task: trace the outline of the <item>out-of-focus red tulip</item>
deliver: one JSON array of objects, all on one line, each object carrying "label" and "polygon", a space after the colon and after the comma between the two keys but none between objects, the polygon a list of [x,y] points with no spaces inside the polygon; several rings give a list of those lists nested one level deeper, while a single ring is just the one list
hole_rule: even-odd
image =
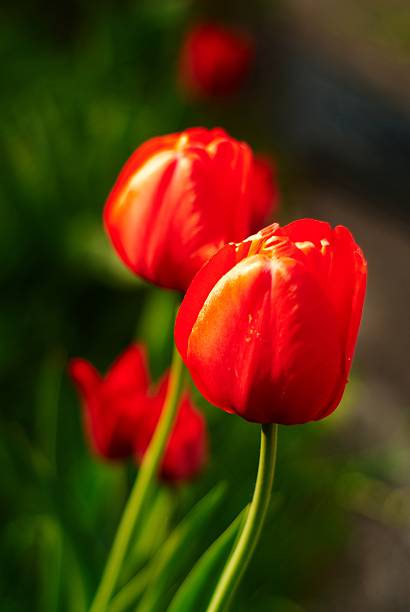
[{"label": "out-of-focus red tulip", "polygon": [[239,244],[227,244],[199,271],[186,293],[176,320],[175,335],[177,346],[199,389],[209,401],[228,412],[235,413],[250,421],[265,423],[297,424],[324,418],[336,408],[341,399],[348,377],[362,312],[367,272],[364,256],[348,230],[342,225],[332,229],[328,223],[303,218],[282,228],[274,224]]},{"label": "out-of-focus red tulip", "polygon": [[[157,389],[151,390],[144,351],[140,345],[133,345],[120,356],[103,379],[90,363],[82,359],[73,359],[70,363],[69,372],[78,390],[83,404],[85,425],[91,447],[100,456],[106,459],[117,460],[135,457],[139,463],[142,458],[154,432],[164,404],[169,374],[165,375],[161,385]],[[202,416],[193,405],[186,392],[181,400],[176,421],[168,443],[161,468],[161,478],[171,481],[187,479],[197,474],[203,466],[206,457],[207,437],[205,422]]]},{"label": "out-of-focus red tulip", "polygon": [[242,32],[213,23],[203,23],[190,30],[182,46],[179,65],[181,82],[185,89],[192,93],[204,96],[221,96],[233,93],[241,84],[248,73],[253,53],[253,45],[249,36]]},{"label": "out-of-focus red tulip", "polygon": [[[161,467],[161,475],[164,480],[174,481],[190,479],[202,470],[207,454],[207,439],[205,421],[202,415],[193,405],[187,393],[182,396],[175,424],[168,442]],[[156,393],[152,396],[150,409],[145,411],[143,418],[138,429],[135,441],[135,448],[137,460],[141,460],[148,446],[156,427],[163,408],[169,380],[169,373],[162,380]]]},{"label": "out-of-focus red tulip", "polygon": [[105,206],[104,215],[105,227],[117,252],[126,265],[136,274],[160,286],[185,291],[195,274],[205,262],[226,242],[242,240],[251,233],[254,223],[251,199],[253,154],[245,143],[236,141],[221,129],[192,128],[180,133],[151,139],[137,149],[125,165],[118,178]]},{"label": "out-of-focus red tulip", "polygon": [[140,416],[144,409],[149,382],[144,352],[141,346],[130,346],[117,360],[103,378],[88,361],[79,358],[71,360],[69,367],[69,373],[77,388],[83,403],[85,426],[91,446],[97,454],[107,459],[125,459],[133,454],[135,433]]},{"label": "out-of-focus red tulip", "polygon": [[279,191],[277,178],[276,165],[272,157],[265,155],[255,155],[252,170],[252,186],[250,191],[252,202],[251,201],[252,217],[253,221],[252,226],[252,231],[256,232],[263,228],[266,224],[277,212],[279,201]]}]

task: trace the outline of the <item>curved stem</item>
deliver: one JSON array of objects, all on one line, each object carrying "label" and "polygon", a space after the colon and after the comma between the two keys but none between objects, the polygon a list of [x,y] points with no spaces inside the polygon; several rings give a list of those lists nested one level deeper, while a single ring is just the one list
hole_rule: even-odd
[{"label": "curved stem", "polygon": [[259,464],[253,497],[243,529],[225,566],[206,612],[221,612],[225,610],[234,594],[253,554],[260,536],[267,511],[273,482],[276,459],[277,437],[278,425],[262,425]]},{"label": "curved stem", "polygon": [[144,458],[123,514],[94,600],[90,608],[90,612],[104,612],[108,604],[115,587],[129,544],[130,539],[133,533],[138,527],[158,469],[176,416],[183,385],[183,363],[175,347],[174,350],[169,384],[163,410],[154,434]]}]

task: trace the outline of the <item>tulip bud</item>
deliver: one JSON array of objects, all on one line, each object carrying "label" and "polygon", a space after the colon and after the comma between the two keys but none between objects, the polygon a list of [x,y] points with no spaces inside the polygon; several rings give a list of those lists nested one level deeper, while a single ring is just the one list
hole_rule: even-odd
[{"label": "tulip bud", "polygon": [[141,412],[144,408],[144,404],[149,382],[144,352],[141,346],[131,346],[115,362],[105,377],[102,377],[88,361],[79,358],[71,360],[69,367],[69,373],[77,388],[82,401],[84,412],[84,423],[90,445],[96,454],[106,459],[117,460],[124,459],[132,455],[134,447],[134,435]]},{"label": "tulip bud", "polygon": [[[138,344],[126,350],[117,360],[103,379],[89,362],[81,359],[72,359],[69,369],[70,374],[77,387],[83,404],[85,427],[90,444],[95,453],[104,459],[113,460],[122,460],[133,457],[140,463],[155,431],[165,400],[169,375],[167,373],[158,389],[150,390],[148,372],[143,348]],[[207,434],[205,422],[202,416],[192,403],[187,393],[182,398],[178,410],[177,417],[166,448],[160,472],[161,478],[168,481],[185,480],[194,476],[202,469],[206,458]]]},{"label": "tulip bud", "polygon": [[249,37],[244,33],[217,24],[205,23],[194,27],[188,34],[182,47],[180,58],[180,77],[183,87],[191,93],[203,96],[221,96],[233,93],[241,85],[249,70],[250,63],[253,53],[253,46]]},{"label": "tulip bud", "polygon": [[251,233],[255,225],[253,205],[259,220],[261,209],[269,208],[262,200],[266,197],[263,190],[258,189],[258,202],[254,205],[253,154],[246,144],[233,139],[221,129],[192,128],[181,133],[151,139],[136,150],[122,170],[107,201],[104,212],[105,227],[116,251],[126,265],[136,274],[160,286],[185,291],[198,270],[226,242],[242,240]]},{"label": "tulip bud", "polygon": [[227,412],[235,413],[250,421],[261,423],[297,424],[324,418],[336,408],[341,399],[349,373],[363,307],[367,271],[364,256],[348,230],[341,225],[333,229],[326,223],[305,218],[281,228],[275,224],[240,243],[226,245],[198,272],[185,296],[176,319],[175,334],[176,344],[198,388],[209,401]]}]

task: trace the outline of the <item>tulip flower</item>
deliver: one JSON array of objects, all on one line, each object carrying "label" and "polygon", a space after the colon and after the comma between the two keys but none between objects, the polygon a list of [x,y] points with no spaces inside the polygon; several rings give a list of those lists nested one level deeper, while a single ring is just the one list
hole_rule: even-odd
[{"label": "tulip flower", "polygon": [[240,243],[226,245],[199,271],[188,290],[178,313],[175,328],[176,344],[198,388],[209,401],[229,413],[235,413],[250,421],[261,423],[297,424],[324,418],[336,408],[341,399],[348,377],[362,313],[366,280],[366,264],[363,254],[348,230],[342,225],[332,229],[328,223],[304,218],[281,228],[276,223]]},{"label": "tulip flower", "polygon": [[104,378],[99,374],[92,364],[85,360],[77,358],[72,360],[69,365],[69,373],[77,388],[83,405],[84,424],[90,444],[95,453],[103,458],[113,460],[124,459],[132,455],[134,451],[134,439],[140,415],[143,410],[149,382],[144,352],[141,346],[132,346],[116,360]]},{"label": "tulip flower", "polygon": [[193,28],[188,34],[183,44],[180,57],[180,76],[183,87],[189,92],[202,96],[221,96],[230,94],[237,90],[248,73],[251,59],[253,54],[253,46],[249,37],[242,32],[213,23],[204,23]]},{"label": "tulip flower", "polygon": [[252,229],[255,232],[264,227],[269,218],[277,212],[279,201],[279,191],[276,170],[276,165],[274,161],[270,156],[264,155],[258,155],[254,157],[252,173],[252,186],[250,190],[251,198],[252,220],[253,218]]},{"label": "tulip flower", "polygon": [[244,240],[253,230],[255,225],[253,206],[259,219],[261,210],[269,207],[263,203],[264,191],[258,188],[258,198],[255,206],[253,170],[254,164],[252,152],[246,144],[235,140],[221,129],[192,128],[180,133],[151,139],[137,149],[123,168],[107,201],[104,212],[105,227],[115,249],[122,260],[134,273],[162,287],[185,291],[196,273],[209,258],[227,242]]},{"label": "tulip flower", "polygon": [[[149,377],[143,347],[134,344],[118,358],[105,377],[101,376],[90,363],[82,359],[73,359],[70,364],[70,374],[77,387],[83,404],[86,430],[92,449],[104,459],[117,460],[133,457],[140,463],[154,433],[164,404],[169,377],[167,374],[157,389],[150,389]],[[206,454],[206,431],[205,422],[202,416],[193,405],[186,392],[181,399],[176,421],[170,436],[161,467],[161,478],[170,481],[185,480],[197,474],[203,466]]]}]

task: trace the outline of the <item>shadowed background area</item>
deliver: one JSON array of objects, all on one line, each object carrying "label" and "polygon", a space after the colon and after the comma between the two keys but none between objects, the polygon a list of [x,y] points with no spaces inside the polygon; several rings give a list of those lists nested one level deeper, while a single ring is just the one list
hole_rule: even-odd
[{"label": "shadowed background area", "polygon": [[[5,2],[0,28],[1,67],[0,224],[0,366],[1,388],[0,486],[1,494],[0,609],[9,612],[37,609],[82,611],[90,601],[135,471],[135,465],[107,465],[92,457],[84,439],[78,400],[65,371],[69,357],[80,355],[104,370],[133,339],[143,340],[149,346],[151,374],[157,379],[169,363],[176,296],[139,282],[120,265],[102,232],[102,206],[123,162],[144,139],[197,125],[225,127],[231,135],[276,158],[282,195],[280,222],[308,215],[349,226],[368,258],[369,282],[365,313],[351,379],[341,407],[325,422],[280,430],[277,478],[266,530],[240,590],[234,610],[403,612],[408,609],[410,558],[409,280],[410,112],[410,10],[406,0],[319,1],[193,2],[186,0],[158,0],[48,3]],[[208,468],[195,482],[175,488],[160,487],[152,504],[153,511],[131,559],[130,576],[145,565],[152,552],[161,551],[169,531],[213,485],[221,481],[226,484],[214,511],[189,540],[164,585],[154,586],[163,602],[148,609],[162,610],[200,554],[249,500],[257,461],[258,428],[211,407],[198,397],[210,429],[210,454]],[[221,100],[192,99],[181,90],[177,76],[178,53],[187,28],[205,18],[243,27],[255,39],[255,55],[248,79],[237,93]]]}]

